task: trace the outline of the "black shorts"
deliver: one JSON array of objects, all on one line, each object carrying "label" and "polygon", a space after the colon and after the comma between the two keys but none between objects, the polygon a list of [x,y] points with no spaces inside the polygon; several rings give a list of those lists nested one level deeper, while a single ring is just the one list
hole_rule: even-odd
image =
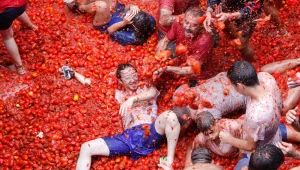
[{"label": "black shorts", "polygon": [[12,24],[14,20],[18,17],[23,14],[26,8],[26,3],[24,6],[16,8],[12,7],[14,8],[7,8],[1,13],[0,14],[0,30],[5,30],[9,28]]}]

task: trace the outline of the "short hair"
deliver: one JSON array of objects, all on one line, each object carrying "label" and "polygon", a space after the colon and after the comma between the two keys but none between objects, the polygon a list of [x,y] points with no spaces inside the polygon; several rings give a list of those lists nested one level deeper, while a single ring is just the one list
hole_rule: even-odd
[{"label": "short hair", "polygon": [[200,17],[204,16],[205,12],[200,9],[199,7],[195,6],[188,8],[185,13],[185,14],[189,13],[193,15],[195,17]]},{"label": "short hair", "polygon": [[193,164],[200,163],[211,163],[212,159],[212,155],[210,151],[207,148],[203,147],[198,147],[194,149],[193,150],[191,154],[191,159]]},{"label": "short hair", "polygon": [[242,83],[243,85],[252,87],[253,86],[259,85],[259,82],[257,73],[255,69],[252,64],[247,61],[236,61],[229,69],[227,72],[227,74],[232,84],[237,85],[238,83]]},{"label": "short hair", "polygon": [[144,41],[141,42],[145,42],[148,38],[149,37],[155,32],[156,28],[156,24],[153,25],[151,22],[150,18],[149,18],[148,14],[143,11],[141,11],[135,15],[132,20],[133,22],[134,28],[135,26],[138,31],[136,32],[136,36]]},{"label": "short hair", "polygon": [[203,111],[205,112],[201,112],[198,114],[196,119],[195,122],[197,126],[200,131],[200,132],[204,132],[209,130],[211,126],[215,124],[215,119],[211,113],[207,111]]},{"label": "short hair", "polygon": [[182,125],[183,125],[187,123],[189,118],[190,118],[191,114],[190,109],[187,107],[174,107],[170,110],[173,111],[176,115],[181,126]]},{"label": "short hair", "polygon": [[258,147],[254,153],[250,156],[250,160],[248,168],[250,170],[277,170],[281,165],[284,161],[284,155],[282,151],[277,147],[273,145],[269,144],[263,144],[265,145],[258,146]]},{"label": "short hair", "polygon": [[121,79],[121,74],[120,74],[123,69],[124,71],[127,67],[131,67],[136,71],[137,71],[136,68],[132,65],[128,63],[124,63],[126,64],[119,64],[116,72],[116,77],[119,79]]}]

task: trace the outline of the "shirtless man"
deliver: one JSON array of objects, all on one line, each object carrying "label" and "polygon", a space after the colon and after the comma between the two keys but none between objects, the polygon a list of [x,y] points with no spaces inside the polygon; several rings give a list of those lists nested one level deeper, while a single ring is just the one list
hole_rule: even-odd
[{"label": "shirtless man", "polygon": [[86,142],[81,146],[80,155],[78,160],[76,170],[89,170],[91,165],[91,156],[96,155],[107,156],[112,157],[124,155],[130,156],[133,161],[137,160],[141,157],[151,153],[155,150],[159,148],[166,138],[167,140],[167,160],[163,163],[169,166],[173,163],[174,159],[176,145],[179,137],[180,131],[187,129],[191,122],[189,109],[186,107],[175,107],[170,111],[166,111],[159,115],[156,120],[152,123],[141,123],[131,128],[127,129],[121,134],[114,136],[100,138],[90,141]]},{"label": "shirtless man", "polygon": [[[211,152],[207,149],[203,147],[198,147],[189,152],[188,153],[186,158],[186,165],[184,170],[193,170],[197,169],[214,170],[222,170],[223,168],[212,163],[212,156]],[[173,170],[173,168],[171,167],[169,167],[163,164],[159,164],[158,166],[163,168],[165,170]],[[187,164],[187,162],[190,162],[193,164],[191,166],[190,163]]]},{"label": "shirtless man", "polygon": [[99,31],[104,32],[108,29],[108,24],[112,17],[112,13],[116,12],[122,8],[126,10],[130,10],[131,11],[133,16],[139,12],[140,11],[138,7],[134,5],[130,4],[126,6],[122,4],[118,3],[118,0],[96,0],[93,2],[90,0],[85,0],[81,3],[80,4],[75,0],[65,0],[64,2],[66,3],[71,10],[75,11],[84,12],[93,15],[93,22],[92,20],[93,25],[96,30],[101,30]]}]

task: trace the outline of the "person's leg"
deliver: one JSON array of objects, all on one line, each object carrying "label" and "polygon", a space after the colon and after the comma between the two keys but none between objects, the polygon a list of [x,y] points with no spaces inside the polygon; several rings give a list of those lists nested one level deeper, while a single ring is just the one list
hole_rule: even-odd
[{"label": "person's leg", "polygon": [[27,27],[33,30],[36,30],[37,28],[37,26],[32,23],[28,16],[26,12],[25,12],[17,18],[19,21]]},{"label": "person's leg", "polygon": [[94,155],[109,156],[110,152],[110,151],[106,143],[102,138],[100,138],[86,142],[83,144],[81,146],[80,154],[77,162],[76,169],[79,170],[90,170],[91,164],[91,157]]},{"label": "person's leg", "polygon": [[267,16],[270,15],[271,15],[271,23],[275,25],[278,28],[280,28],[281,23],[279,17],[279,13],[278,9],[276,9],[273,3],[274,2],[269,1],[271,0],[266,0],[265,2],[264,0],[264,5],[263,9],[265,13]]},{"label": "person's leg", "polygon": [[300,170],[300,166],[296,167],[295,167],[290,170]]},{"label": "person's leg", "polygon": [[250,62],[252,62],[254,59],[254,52],[253,48],[249,45],[249,38],[247,37],[240,37],[240,40],[242,44],[241,47],[238,48],[241,53],[242,57],[246,60]]},{"label": "person's leg", "polygon": [[13,36],[13,31],[11,27],[10,27],[6,30],[0,30],[0,33],[2,37],[3,42],[5,46],[6,47],[9,54],[12,58],[17,68],[18,73],[20,74],[24,74],[25,72],[23,68],[19,66],[22,66],[22,62],[17,45]]},{"label": "person's leg", "polygon": [[292,59],[284,60],[276,62],[271,63],[263,66],[262,68],[261,66],[261,71],[263,72],[267,72],[271,74],[272,74],[276,71],[279,71],[281,73],[286,72],[284,71],[292,69],[300,64],[300,58],[296,58],[298,59]]},{"label": "person's leg", "polygon": [[288,95],[286,100],[284,101],[283,106],[284,106],[282,110],[283,114],[285,115],[288,111],[289,110],[294,109],[300,102],[300,86],[294,88],[292,88],[288,90]]},{"label": "person's leg", "polygon": [[300,132],[296,131],[293,127],[284,125],[285,124],[280,124],[280,128],[282,135],[282,140],[288,142],[300,142]]}]

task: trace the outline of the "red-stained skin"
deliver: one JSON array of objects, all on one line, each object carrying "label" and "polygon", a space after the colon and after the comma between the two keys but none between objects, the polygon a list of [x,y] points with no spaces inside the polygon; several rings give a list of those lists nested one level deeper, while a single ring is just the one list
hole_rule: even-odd
[{"label": "red-stained skin", "polygon": [[[0,68],[0,95],[14,90],[16,84],[27,84],[29,87],[16,93],[14,97],[10,97],[5,100],[0,99],[0,168],[5,170],[14,169],[75,169],[80,147],[83,142],[100,137],[117,134],[122,132],[121,118],[118,114],[119,106],[113,96],[115,89],[120,89],[121,85],[117,83],[114,73],[118,64],[127,62],[131,62],[137,68],[141,81],[152,81],[151,73],[159,68],[174,64],[174,60],[170,59],[162,60],[157,60],[154,55],[157,42],[157,32],[142,46],[130,46],[124,47],[111,41],[108,36],[92,29],[91,24],[91,16],[85,15],[76,15],[71,13],[65,8],[62,0],[29,0],[26,11],[33,23],[39,26],[38,31],[23,30],[19,21],[15,21],[13,25],[14,35],[25,67],[28,73],[24,76],[19,76],[12,72]],[[272,62],[299,56],[300,31],[299,26],[300,6],[292,6],[295,1],[287,1],[287,5],[280,10],[280,18],[291,35],[287,37],[275,37],[267,36],[267,32],[273,32],[272,25],[268,22],[255,31],[250,41],[255,50],[256,61],[254,64],[257,70],[263,65]],[[129,169],[133,170],[144,169],[158,169],[157,165],[159,158],[167,155],[167,149],[165,144],[160,149],[145,157],[133,162],[127,157],[109,158],[93,157],[92,167],[96,169]],[[161,91],[158,99],[159,113],[171,108],[174,104],[170,98],[178,86],[188,82],[188,78],[166,74],[152,82]],[[229,40],[223,37],[223,32],[218,30],[222,38],[218,48],[214,49],[215,55],[210,61],[212,75],[222,71],[226,71],[233,62],[241,59],[234,47],[228,44]],[[173,165],[175,169],[183,169],[185,155],[187,147],[195,136],[196,132],[187,132],[180,138],[176,148],[175,160]],[[68,65],[85,76],[92,79],[92,86],[84,86],[74,79],[67,81],[56,72],[64,65]],[[157,13],[158,5],[156,1],[126,1],[119,1],[126,4],[134,3],[155,17]],[[222,166],[227,170],[232,169],[237,162],[236,158],[224,158],[213,155],[215,163]],[[279,75],[276,80],[285,99],[287,95],[287,87],[286,82],[289,75],[284,73]],[[1,42],[0,47],[0,64],[6,66],[13,62]],[[287,169],[299,165],[299,161],[287,157],[280,169]],[[73,101],[70,97],[79,94],[79,101]],[[201,0],[201,7],[205,10],[206,0]],[[35,137],[40,132],[44,132],[44,138]],[[296,67],[293,71],[298,72],[300,68]]]}]

